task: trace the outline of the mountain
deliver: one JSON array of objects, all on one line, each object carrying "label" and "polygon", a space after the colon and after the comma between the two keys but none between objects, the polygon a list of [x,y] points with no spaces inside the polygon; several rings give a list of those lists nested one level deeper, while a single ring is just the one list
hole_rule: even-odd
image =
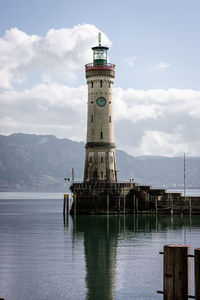
[{"label": "mountain", "polygon": [[[74,167],[75,175],[75,179],[82,180],[83,176],[85,148],[83,142],[77,142],[67,139],[59,139],[51,135],[38,135],[17,133],[7,136],[0,135],[0,189],[9,188],[16,189],[32,189],[61,190],[65,189],[68,183],[64,181],[64,177],[71,177],[71,171]],[[179,186],[183,185],[183,157],[174,157],[174,158],[154,156],[146,156],[134,157],[121,150],[116,151],[118,174],[118,180],[128,180],[133,177],[140,184],[147,184],[158,187],[163,186]],[[200,187],[200,157],[188,157],[186,160],[186,180],[187,186],[196,187]]]},{"label": "mountain", "polygon": [[84,156],[84,144],[65,139],[59,139],[54,136],[44,136],[40,135],[24,134],[18,133],[20,134],[13,134],[9,136],[0,136],[0,188],[8,187],[9,188],[39,188],[62,187],[64,182],[64,177],[71,177],[71,170],[73,166],[76,171],[76,176],[81,179],[83,167],[82,160]]}]

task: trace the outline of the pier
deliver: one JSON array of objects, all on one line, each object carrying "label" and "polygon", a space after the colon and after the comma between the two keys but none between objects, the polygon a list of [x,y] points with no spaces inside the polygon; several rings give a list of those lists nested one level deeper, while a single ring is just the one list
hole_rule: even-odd
[{"label": "pier", "polygon": [[[131,182],[106,183],[100,182],[90,182],[78,183],[74,182],[70,188],[72,193],[76,195],[76,214],[129,214],[136,213],[169,214],[200,214],[200,197],[184,196],[180,193],[169,193],[164,189],[154,189],[150,186],[141,186],[135,183]],[[73,201],[70,211],[73,215],[75,206]]]},{"label": "pier", "polygon": [[113,109],[114,101],[112,91],[115,75],[115,64],[108,63],[107,56],[108,47],[101,44],[101,33],[98,34],[98,46],[92,47],[93,55],[93,62],[85,65],[85,73],[88,89],[87,116],[87,135],[85,147],[85,161],[83,182],[79,183],[74,182],[72,175],[72,184],[70,188],[73,195],[73,202],[70,211],[71,214],[130,214],[137,213],[170,214],[200,214],[200,197],[185,197],[185,154],[184,157],[184,196],[179,193],[169,193],[164,189],[154,189],[150,186],[142,186],[132,181],[128,182],[118,182],[118,173],[115,150],[114,129],[114,116]]}]

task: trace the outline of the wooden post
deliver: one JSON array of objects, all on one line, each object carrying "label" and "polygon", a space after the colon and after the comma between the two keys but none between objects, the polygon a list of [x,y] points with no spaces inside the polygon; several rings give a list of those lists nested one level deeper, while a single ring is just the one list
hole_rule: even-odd
[{"label": "wooden post", "polygon": [[66,204],[66,194],[64,194],[63,207],[63,214],[65,214]]},{"label": "wooden post", "polygon": [[195,257],[195,298],[196,300],[200,300],[200,248],[196,248],[194,251]]},{"label": "wooden post", "polygon": [[76,214],[76,201],[77,195],[75,194],[73,194],[74,200],[74,214]]},{"label": "wooden post", "polygon": [[174,300],[178,299],[183,300],[187,300],[189,292],[189,270],[189,261],[188,257],[190,249],[190,247],[185,245],[165,245],[164,248],[164,300]]},{"label": "wooden post", "polygon": [[158,196],[155,196],[155,212],[157,215],[157,204]]},{"label": "wooden post", "polygon": [[67,214],[69,214],[69,194],[67,194]]},{"label": "wooden post", "polygon": [[135,193],[133,196],[133,210],[135,214]]},{"label": "wooden post", "polygon": [[191,217],[192,212],[192,208],[191,197],[189,199],[189,214]]},{"label": "wooden post", "polygon": [[171,208],[171,214],[172,216],[174,212],[173,203],[173,198],[171,194],[170,195]]},{"label": "wooden post", "polygon": [[136,213],[138,213],[138,197],[136,197]]},{"label": "wooden post", "polygon": [[126,197],[124,195],[124,215],[126,212]]},{"label": "wooden post", "polygon": [[145,198],[145,210],[149,210],[149,193],[146,193]]},{"label": "wooden post", "polygon": [[109,214],[109,194],[107,194],[107,214]]},{"label": "wooden post", "polygon": [[118,198],[118,212],[120,215],[120,195]]}]

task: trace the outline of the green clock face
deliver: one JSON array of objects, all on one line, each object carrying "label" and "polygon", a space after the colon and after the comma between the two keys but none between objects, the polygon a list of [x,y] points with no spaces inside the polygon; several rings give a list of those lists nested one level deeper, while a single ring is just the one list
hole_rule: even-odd
[{"label": "green clock face", "polygon": [[106,103],[106,99],[104,97],[100,97],[95,101],[97,101],[97,105],[101,107],[103,107]]}]

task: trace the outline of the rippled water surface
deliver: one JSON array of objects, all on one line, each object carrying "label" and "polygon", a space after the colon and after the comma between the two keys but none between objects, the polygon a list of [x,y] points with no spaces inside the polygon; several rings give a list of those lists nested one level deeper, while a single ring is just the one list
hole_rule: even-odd
[{"label": "rippled water surface", "polygon": [[162,257],[158,252],[163,250],[163,246],[170,243],[189,244],[192,252],[195,247],[200,247],[200,217],[196,216],[173,216],[150,216],[144,215],[132,216],[82,216],[70,217],[63,219],[62,210],[63,195],[54,193],[0,193],[0,296],[8,300],[40,300],[44,299],[49,300],[77,299],[96,300],[148,299],[149,300],[162,299],[161,295],[156,294],[157,289],[162,290]]}]

